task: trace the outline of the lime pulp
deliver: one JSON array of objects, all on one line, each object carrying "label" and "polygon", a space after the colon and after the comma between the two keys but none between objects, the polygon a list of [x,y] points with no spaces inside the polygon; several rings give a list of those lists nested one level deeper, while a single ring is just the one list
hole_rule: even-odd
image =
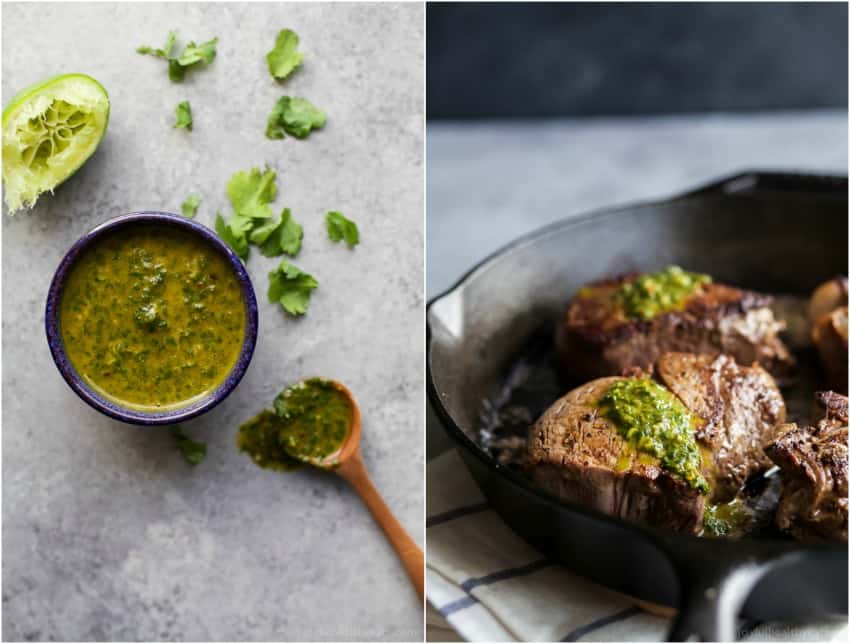
[{"label": "lime pulp", "polygon": [[106,131],[109,116],[110,102],[106,91],[95,79],[83,74],[66,74],[31,86],[16,95],[2,113],[2,152],[5,201],[10,214],[25,207],[32,207],[40,195],[55,188],[72,175],[96,150]]}]

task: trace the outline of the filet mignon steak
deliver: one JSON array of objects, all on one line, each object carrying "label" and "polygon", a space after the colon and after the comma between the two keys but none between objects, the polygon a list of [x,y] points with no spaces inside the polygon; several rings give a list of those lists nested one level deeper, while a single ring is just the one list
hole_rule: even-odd
[{"label": "filet mignon steak", "polygon": [[829,539],[847,541],[848,517],[848,397],[830,391],[816,393],[816,400],[824,415],[814,426],[800,427],[795,423],[783,424],[777,430],[777,438],[765,447],[766,454],[780,467],[784,483],[782,496],[776,514],[776,523],[780,529],[790,532],[795,538],[807,541]]},{"label": "filet mignon steak", "polygon": [[555,402],[532,427],[528,440],[528,466],[531,477],[537,484],[561,498],[624,519],[644,522],[682,532],[700,531],[706,501],[723,502],[732,499],[749,474],[771,464],[759,447],[775,425],[785,419],[784,402],[771,376],[758,366],[741,367],[728,356],[713,357],[668,352],[659,358],[655,378],[678,398],[690,412],[700,418],[694,434],[702,452],[701,471],[712,487],[708,495],[701,494],[678,476],[666,470],[657,459],[639,451],[622,436],[615,425],[600,413],[599,403],[612,384],[626,377],[599,378],[574,389]]},{"label": "filet mignon steak", "polygon": [[809,314],[811,325],[811,338],[817,349],[830,386],[838,390],[846,393],[848,389],[848,289],[846,277],[841,276],[824,283],[815,290],[810,301]]},{"label": "filet mignon steak", "polygon": [[615,294],[621,286],[640,278],[641,274],[633,274],[598,282],[585,286],[568,304],[565,314],[556,328],[556,345],[565,371],[578,380],[617,375],[632,367],[648,370],[663,353],[672,351],[714,355],[727,353],[742,365],[757,362],[779,380],[786,380],[793,371],[794,359],[778,335],[785,325],[775,318],[769,306],[772,298],[762,294],[712,282],[700,284],[683,302],[681,308],[659,314],[649,319],[630,318],[618,303]]},{"label": "filet mignon steak", "polygon": [[757,365],[750,367],[740,366],[728,355],[713,356],[678,353],[666,353],[657,362],[657,377],[694,413],[705,421],[697,428],[696,437],[713,455],[714,473],[712,502],[719,503],[731,500],[752,474],[769,468],[772,463],[763,450],[764,443],[772,437],[775,426],[785,421],[786,411],[783,398],[771,375]]}]

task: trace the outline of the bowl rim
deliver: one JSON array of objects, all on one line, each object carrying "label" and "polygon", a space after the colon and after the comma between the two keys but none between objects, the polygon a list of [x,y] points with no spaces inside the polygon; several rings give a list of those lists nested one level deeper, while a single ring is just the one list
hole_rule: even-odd
[{"label": "bowl rim", "polygon": [[[52,278],[46,301],[45,326],[48,344],[53,360],[64,379],[75,393],[90,406],[109,417],[126,423],[149,426],[174,424],[194,418],[212,409],[226,398],[237,386],[245,374],[253,356],[258,332],[258,311],[256,297],[250,277],[243,262],[229,246],[209,228],[193,220],[165,211],[138,211],[120,215],[101,223],[80,237],[64,255]],[[184,407],[159,411],[146,411],[123,406],[99,393],[85,382],[72,365],[65,351],[60,328],[60,305],[68,275],[82,253],[96,241],[119,229],[142,224],[173,226],[189,232],[200,238],[225,258],[240,285],[246,316],[245,334],[238,358],[224,380],[206,396]]]}]

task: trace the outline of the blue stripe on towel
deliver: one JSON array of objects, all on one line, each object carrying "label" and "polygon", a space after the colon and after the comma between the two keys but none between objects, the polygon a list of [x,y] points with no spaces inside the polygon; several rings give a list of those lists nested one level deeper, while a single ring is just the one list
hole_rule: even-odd
[{"label": "blue stripe on towel", "polygon": [[642,611],[634,606],[617,613],[601,618],[590,623],[575,629],[561,639],[562,642],[573,642],[578,640],[589,633],[609,625],[616,622],[621,621],[638,614]]},{"label": "blue stripe on towel", "polygon": [[426,517],[426,527],[430,527],[470,514],[476,513],[485,510],[489,507],[487,503],[480,503],[478,504],[460,507],[446,512],[434,515],[430,517]]},{"label": "blue stripe on towel", "polygon": [[[544,559],[532,562],[523,566],[499,571],[480,577],[469,579],[460,584],[461,588],[468,593],[474,588],[529,574],[548,566],[552,563]],[[479,603],[478,599],[470,594],[448,603],[437,609],[444,617]]]},{"label": "blue stripe on towel", "polygon": [[466,595],[466,596],[451,602],[437,609],[442,616],[446,617],[453,613],[473,605],[479,603],[478,599],[470,595]]},{"label": "blue stripe on towel", "polygon": [[467,592],[474,588],[521,576],[535,572],[553,564],[549,561],[544,559],[535,561],[520,567],[506,569],[476,578],[471,578],[460,584],[460,587]]}]

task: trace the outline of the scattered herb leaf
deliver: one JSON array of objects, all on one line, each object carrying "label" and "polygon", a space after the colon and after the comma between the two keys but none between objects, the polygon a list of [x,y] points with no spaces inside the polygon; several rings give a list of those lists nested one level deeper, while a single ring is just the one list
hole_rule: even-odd
[{"label": "scattered herb leaf", "polygon": [[234,174],[228,183],[226,190],[236,214],[242,217],[250,219],[270,219],[273,215],[272,209],[268,204],[274,200],[277,191],[276,184],[276,174],[273,170],[266,168],[262,174],[256,166],[249,171],[241,171]]},{"label": "scattered herb leaf", "polygon": [[250,233],[255,224],[253,219],[237,214],[232,215],[228,224],[235,234],[240,236],[247,235]]},{"label": "scattered herb leaf", "polygon": [[190,218],[194,218],[197,212],[197,210],[201,202],[201,196],[193,192],[192,194],[188,195],[181,205],[181,211],[184,217]]},{"label": "scattered herb leaf", "polygon": [[249,253],[248,239],[244,230],[241,230],[237,227],[234,231],[233,222],[236,217],[231,218],[231,222],[226,223],[220,213],[217,213],[215,224],[215,231],[236,253],[243,261],[248,259]]},{"label": "scattered herb leaf", "polygon": [[167,37],[166,42],[162,49],[156,49],[149,46],[139,46],[136,51],[141,54],[150,55],[162,58],[166,60],[170,59],[171,53],[176,40],[176,31],[170,31]]},{"label": "scattered herb leaf", "polygon": [[278,268],[269,273],[270,284],[268,291],[269,302],[279,302],[286,312],[294,316],[301,315],[305,313],[309,304],[311,293],[318,285],[318,280],[286,261],[282,261]]},{"label": "scattered herb leaf", "polygon": [[326,225],[329,238],[334,242],[338,242],[344,239],[351,249],[359,243],[359,232],[356,224],[347,218],[340,212],[331,211],[326,214]]},{"label": "scattered herb leaf", "polygon": [[193,42],[188,43],[179,56],[172,56],[172,52],[176,39],[176,31],[170,31],[163,49],[155,49],[148,46],[142,46],[135,49],[138,53],[162,58],[168,62],[169,77],[172,82],[182,82],[185,77],[186,70],[211,63],[216,57],[217,37],[198,46]]},{"label": "scattered herb leaf", "polygon": [[205,459],[207,452],[207,444],[196,441],[185,434],[179,425],[176,425],[171,428],[171,432],[185,460],[192,465],[197,465]]},{"label": "scattered herb leaf", "polygon": [[190,131],[193,129],[193,120],[190,103],[187,101],[181,101],[176,107],[175,113],[177,119],[174,125],[174,128],[184,128]]},{"label": "scattered herb leaf", "polygon": [[297,97],[282,96],[275,105],[268,118],[266,133],[268,139],[283,139],[286,133],[300,139],[306,138],[312,130],[322,128],[327,120],[324,112],[305,99]]},{"label": "scattered herb leaf", "polygon": [[271,220],[264,224],[255,228],[250,235],[250,241],[260,246],[260,250],[263,255],[269,257],[279,256],[284,253],[294,257],[300,251],[303,234],[303,229],[293,218],[289,208],[285,208],[276,222]]},{"label": "scattered herb leaf", "polygon": [[177,61],[180,66],[186,68],[198,63],[209,64],[215,59],[217,52],[217,38],[198,45],[191,41],[184,49]]},{"label": "scattered herb leaf", "polygon": [[299,37],[294,31],[287,29],[283,29],[278,33],[274,48],[268,53],[266,57],[270,74],[277,80],[283,80],[293,72],[301,63],[303,58],[303,54],[297,51],[299,41]]}]

